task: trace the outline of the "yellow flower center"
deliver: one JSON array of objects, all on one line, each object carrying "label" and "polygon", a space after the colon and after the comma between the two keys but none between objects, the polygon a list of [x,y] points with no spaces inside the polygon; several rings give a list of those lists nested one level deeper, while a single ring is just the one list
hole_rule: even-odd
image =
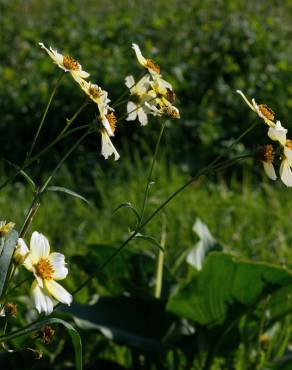
[{"label": "yellow flower center", "polygon": [[264,145],[261,150],[260,155],[260,160],[263,162],[269,163],[273,163],[274,157],[274,150],[272,145],[268,144],[269,145]]},{"label": "yellow flower center", "polygon": [[117,123],[117,119],[114,113],[112,112],[108,114],[107,113],[106,117],[108,121],[113,132],[114,133],[116,129]]},{"label": "yellow flower center", "polygon": [[73,58],[71,56],[65,55],[63,58],[63,65],[66,69],[75,71],[80,70],[80,64]]},{"label": "yellow flower center", "polygon": [[289,148],[291,151],[292,149],[292,140],[288,139],[287,138],[285,146]]},{"label": "yellow flower center", "polygon": [[96,99],[100,98],[103,94],[101,88],[97,87],[93,85],[90,85],[89,90],[88,89],[90,96],[91,96],[95,99]]},{"label": "yellow flower center", "polygon": [[155,64],[152,59],[147,59],[146,62],[146,68],[149,68],[153,70],[154,72],[159,73],[160,73],[160,69],[159,65]]},{"label": "yellow flower center", "polygon": [[262,113],[264,117],[272,121],[274,121],[275,117],[275,113],[266,105],[264,104],[260,104],[259,107],[260,112]]},{"label": "yellow flower center", "polygon": [[3,237],[10,232],[13,228],[15,224],[11,222],[7,223],[6,222],[0,226],[0,237]]},{"label": "yellow flower center", "polygon": [[47,258],[42,257],[36,265],[35,267],[36,271],[36,274],[41,278],[45,280],[49,280],[53,278],[53,276],[54,270],[52,265],[50,262]]}]

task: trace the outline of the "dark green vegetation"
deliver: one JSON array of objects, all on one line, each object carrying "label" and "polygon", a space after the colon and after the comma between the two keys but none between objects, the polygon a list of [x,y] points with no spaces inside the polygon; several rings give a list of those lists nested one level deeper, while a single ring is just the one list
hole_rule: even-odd
[{"label": "dark green vegetation", "polygon": [[[93,135],[72,155],[53,182],[54,186],[66,186],[89,199],[90,205],[64,194],[49,192],[45,194],[31,228],[48,235],[53,249],[63,252],[69,262],[70,274],[64,285],[72,291],[93,272],[98,277],[76,296],[74,305],[66,312],[52,314],[75,325],[82,337],[84,369],[136,369],[289,370],[291,366],[291,272],[291,192],[280,183],[270,183],[262,175],[262,170],[251,160],[219,174],[195,182],[148,225],[143,232],[160,240],[161,231],[166,223],[165,267],[161,299],[153,298],[157,248],[141,238],[134,240],[103,272],[98,269],[135,227],[135,215],[126,207],[113,212],[120,203],[130,202],[140,210],[149,165],[160,123],[155,119],[144,129],[136,123],[121,122],[115,142],[122,157],[116,164],[99,157],[99,138]],[[1,111],[0,137],[1,157],[20,164],[30,144],[50,92],[60,72],[36,44],[41,41],[77,58],[95,81],[108,91],[113,102],[125,91],[124,78],[128,73],[139,75],[140,71],[130,45],[136,41],[146,54],[159,63],[166,78],[174,84],[182,119],[168,124],[163,140],[146,213],[150,213],[197,169],[206,164],[248,126],[255,117],[233,91],[240,89],[268,104],[291,132],[292,89],[291,6],[289,1],[250,2],[236,1],[61,1],[1,1],[1,87],[0,91]],[[1,353],[0,364],[5,368],[19,369],[19,360],[27,369],[71,369],[74,365],[73,347],[68,332],[55,322],[56,335],[48,346],[32,334],[10,341],[8,346],[21,350],[15,354]],[[70,77],[66,75],[50,110],[44,130],[36,147],[37,152],[59,133],[65,122],[83,101],[84,97]],[[19,178],[0,192],[0,219],[14,220],[18,231],[33,195],[23,178]],[[37,183],[42,183],[60,158],[79,136],[70,137],[28,171]],[[35,318],[28,299],[30,280],[10,296],[18,305],[19,315],[10,321],[8,331],[18,328]],[[240,154],[266,141],[265,128],[259,126],[236,147],[232,154]],[[218,250],[208,256],[200,272],[185,260],[199,240],[201,247]],[[79,126],[92,119],[95,108],[92,104],[73,125]],[[192,229],[198,218],[208,226],[213,238],[205,230],[199,235]],[[43,360],[35,361],[33,352],[24,348],[40,348],[44,354]],[[1,162],[1,182],[14,169]],[[69,327],[77,353],[79,339]],[[125,106],[117,108],[117,116],[124,115]],[[20,282],[23,272],[15,278]]]}]

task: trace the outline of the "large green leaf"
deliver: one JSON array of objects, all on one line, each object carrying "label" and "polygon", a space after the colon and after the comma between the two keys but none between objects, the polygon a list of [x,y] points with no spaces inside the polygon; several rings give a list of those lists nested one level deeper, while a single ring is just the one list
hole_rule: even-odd
[{"label": "large green leaf", "polygon": [[74,304],[65,310],[72,313],[76,324],[80,329],[87,330],[97,329],[107,338],[126,345],[144,350],[155,351],[159,351],[175,341],[184,334],[188,334],[193,332],[191,327],[187,323],[183,323],[175,316],[165,311],[165,303],[154,299],[150,300],[145,300],[135,297],[100,297],[95,305],[88,305]]},{"label": "large green leaf", "polygon": [[7,281],[8,275],[10,268],[11,261],[13,254],[15,248],[18,240],[18,234],[16,230],[13,230],[3,238],[0,238],[1,243],[0,258],[0,295],[1,299],[4,292]]},{"label": "large green leaf", "polygon": [[80,336],[76,329],[72,325],[65,321],[57,318],[50,318],[35,323],[23,329],[16,330],[16,331],[6,335],[0,336],[0,343],[22,336],[27,335],[33,332],[38,331],[47,325],[57,324],[61,324],[66,328],[68,332],[71,337],[74,348],[75,354],[75,360],[76,370],[82,370],[82,345]]},{"label": "large green leaf", "polygon": [[224,323],[228,310],[234,314],[235,310],[239,308],[245,310],[266,294],[271,293],[280,288],[292,284],[292,273],[282,268],[271,264],[238,260],[233,256],[221,253],[213,253],[208,256],[200,273],[196,271],[190,282],[185,286],[177,291],[172,297],[167,306],[168,310],[180,316],[187,318],[204,325],[216,325]]}]

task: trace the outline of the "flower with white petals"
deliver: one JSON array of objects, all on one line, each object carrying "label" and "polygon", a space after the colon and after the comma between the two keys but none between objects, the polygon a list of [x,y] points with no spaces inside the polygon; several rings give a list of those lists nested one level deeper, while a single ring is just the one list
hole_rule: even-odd
[{"label": "flower with white petals", "polygon": [[53,310],[54,304],[58,301],[64,304],[70,305],[72,302],[72,295],[63,288],[56,280],[61,280],[65,279],[68,273],[68,270],[66,266],[64,254],[58,253],[50,253],[50,246],[47,238],[40,233],[35,231],[31,237],[29,250],[27,246],[22,245],[23,251],[24,253],[26,248],[27,256],[23,263],[26,268],[34,274],[35,278],[31,290],[32,299],[36,308],[39,313],[43,312],[46,314],[50,314]]},{"label": "flower with white petals", "polygon": [[149,73],[152,75],[160,74],[160,67],[155,63],[154,63],[152,59],[148,59],[143,56],[139,47],[137,44],[133,43],[132,46],[136,54],[137,59],[139,63],[143,66],[148,69]]},{"label": "flower with white petals", "polygon": [[179,119],[180,117],[180,113],[178,109],[170,104],[169,102],[168,105],[162,105],[161,107],[157,108],[156,106],[152,106],[150,105],[146,102],[145,104],[151,111],[154,116],[165,116],[172,119]]},{"label": "flower with white petals", "polygon": [[15,223],[12,222],[0,221],[0,237],[4,237],[7,234],[14,228],[15,224]]},{"label": "flower with white petals", "polygon": [[76,79],[81,78],[85,78],[89,77],[89,73],[86,72],[82,70],[82,67],[79,62],[75,60],[75,59],[68,55],[63,55],[57,52],[57,50],[56,50],[51,47],[49,49],[41,42],[39,42],[40,47],[45,50],[54,62],[56,64],[63,70],[66,72],[70,72],[73,78]]},{"label": "flower with white petals", "polygon": [[244,100],[251,110],[255,112],[259,117],[263,119],[266,124],[272,127],[276,126],[274,121],[275,119],[275,114],[267,105],[263,104],[257,104],[253,98],[251,102],[246,98],[246,97],[241,90],[237,90],[236,92],[241,95]]},{"label": "flower with white petals", "polygon": [[128,121],[130,121],[138,119],[142,126],[144,126],[148,123],[148,119],[147,114],[151,114],[151,110],[144,104],[147,102],[151,105],[151,101],[153,105],[156,97],[155,91],[149,91],[150,85],[150,77],[146,76],[142,77],[136,84],[134,78],[131,74],[125,78],[125,85],[129,88],[131,96],[129,101],[127,105],[127,111],[128,115],[126,119]]},{"label": "flower with white petals", "polygon": [[107,159],[112,155],[114,155],[114,160],[117,161],[120,157],[119,153],[117,151],[111,141],[107,131],[104,127],[100,130],[101,134],[101,154],[105,157],[103,158]]},{"label": "flower with white petals", "polygon": [[269,126],[268,134],[269,138],[274,141],[278,141],[282,146],[284,146],[286,142],[286,135],[288,131],[287,129],[286,129],[282,126],[280,121],[277,121],[275,125],[270,127]]}]

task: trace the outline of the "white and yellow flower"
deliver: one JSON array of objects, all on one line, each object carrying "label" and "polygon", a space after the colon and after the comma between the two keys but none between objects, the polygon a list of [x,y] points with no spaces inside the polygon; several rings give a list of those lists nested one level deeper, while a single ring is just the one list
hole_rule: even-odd
[{"label": "white and yellow flower", "polygon": [[151,113],[151,111],[145,104],[147,101],[151,106],[151,102],[153,105],[155,102],[156,95],[154,91],[148,91],[151,86],[150,81],[150,76],[143,76],[136,84],[133,76],[130,75],[125,78],[125,85],[129,88],[131,96],[130,100],[127,105],[127,111],[128,115],[126,119],[128,121],[130,121],[138,119],[142,126],[144,126],[148,123],[148,119],[147,115]]},{"label": "white and yellow flower", "polygon": [[82,70],[82,67],[79,62],[75,60],[75,59],[68,55],[63,55],[57,52],[57,50],[56,50],[51,47],[49,49],[41,42],[39,42],[40,47],[45,50],[54,62],[56,64],[63,70],[66,72],[70,72],[73,78],[76,79],[81,78],[85,78],[89,77],[89,73],[86,73],[88,72]]},{"label": "white and yellow flower", "polygon": [[25,260],[29,253],[29,251],[25,242],[22,238],[19,238],[17,243],[15,251],[13,256],[13,260],[16,265],[20,265],[23,264],[24,260]]},{"label": "white and yellow flower", "polygon": [[136,54],[137,59],[140,64],[144,67],[148,69],[149,73],[152,75],[160,74],[160,66],[153,62],[153,60],[148,58],[148,59],[143,56],[139,47],[137,44],[133,43],[132,46]]},{"label": "white and yellow flower", "polygon": [[69,305],[72,303],[72,295],[67,291],[58,283],[56,281],[65,279],[68,273],[64,255],[60,253],[50,253],[50,246],[47,238],[40,233],[35,231],[31,237],[29,250],[22,242],[22,253],[27,253],[27,256],[23,263],[27,270],[31,271],[35,277],[31,290],[32,299],[36,308],[39,313],[43,312],[46,314],[50,314],[53,310],[56,301]]},{"label": "white and yellow flower", "polygon": [[178,119],[180,118],[180,114],[179,110],[168,102],[168,104],[165,104],[164,101],[162,106],[161,104],[158,108],[149,104],[146,102],[145,104],[151,111],[154,116],[165,116],[172,119]]},{"label": "white and yellow flower", "polygon": [[237,90],[236,92],[241,95],[241,96],[249,107],[253,111],[261,118],[263,119],[266,124],[272,127],[276,126],[274,121],[275,119],[275,114],[267,105],[263,104],[257,104],[253,98],[251,102],[246,98],[246,97],[241,90]]},{"label": "white and yellow flower", "polygon": [[7,234],[14,228],[15,224],[15,223],[12,222],[0,221],[0,237],[4,237]]}]

